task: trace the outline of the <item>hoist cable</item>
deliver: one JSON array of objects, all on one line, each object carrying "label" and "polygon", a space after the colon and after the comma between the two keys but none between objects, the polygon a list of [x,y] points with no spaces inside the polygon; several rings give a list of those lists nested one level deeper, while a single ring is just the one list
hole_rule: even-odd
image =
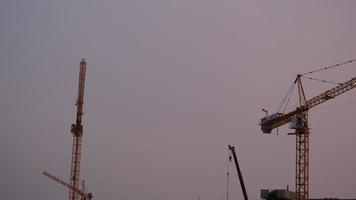
[{"label": "hoist cable", "polygon": [[285,106],[282,112],[283,113],[285,113],[285,111],[289,103],[294,90],[296,84],[293,84],[292,87],[291,91],[288,98],[287,99],[287,103],[286,101]]},{"label": "hoist cable", "polygon": [[351,63],[355,61],[356,61],[356,59],[354,59],[340,63],[325,67],[315,70],[302,74],[300,75],[305,75],[321,71],[337,67],[350,63]]},{"label": "hoist cable", "polygon": [[320,81],[320,82],[333,84],[340,85],[341,83],[331,81],[318,79],[315,78],[302,76],[302,78],[303,78],[316,81]]},{"label": "hoist cable", "polygon": [[280,111],[283,105],[285,105],[286,108],[287,104],[286,106],[285,103],[288,97],[289,99],[290,97],[291,96],[295,86],[295,82],[293,82],[293,83],[288,91],[286,95],[279,106],[278,105],[277,112],[278,112]]}]

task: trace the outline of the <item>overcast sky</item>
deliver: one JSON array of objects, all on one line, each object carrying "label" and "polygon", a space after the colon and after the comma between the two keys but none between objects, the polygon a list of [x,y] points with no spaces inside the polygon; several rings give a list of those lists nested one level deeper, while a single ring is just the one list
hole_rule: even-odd
[{"label": "overcast sky", "polygon": [[[75,120],[79,62],[84,57],[88,63],[84,105],[84,128],[81,176],[96,199],[141,200],[202,200],[226,200],[226,172],[230,170],[230,199],[243,199],[234,166],[228,163],[227,144],[235,145],[250,199],[259,199],[260,189],[290,188],[294,191],[295,137],[285,135],[290,131],[286,126],[270,136],[262,134],[258,122],[264,115],[262,108],[275,112],[297,74],[356,58],[355,35],[356,1],[306,1],[172,0],[74,0],[49,1],[35,0],[0,0],[0,91],[1,95],[0,114],[0,199],[13,200],[24,199],[57,200],[68,199],[68,190],[40,174],[45,170],[65,180],[69,181],[72,141],[70,126]],[[310,156],[310,197],[356,198],[356,146],[356,122],[356,91],[349,92],[310,110],[311,141]],[[312,76],[316,78],[340,82],[347,81],[356,75],[356,62]],[[317,95],[334,85],[304,80],[307,99]]]}]

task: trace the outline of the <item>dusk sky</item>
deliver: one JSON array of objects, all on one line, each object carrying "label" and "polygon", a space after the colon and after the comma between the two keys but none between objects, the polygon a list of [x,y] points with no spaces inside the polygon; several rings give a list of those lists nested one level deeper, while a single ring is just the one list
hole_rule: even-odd
[{"label": "dusk sky", "polygon": [[[295,136],[289,136],[288,124],[268,136],[260,131],[259,120],[265,115],[262,108],[274,113],[298,73],[303,73],[356,58],[356,1],[341,1],[227,0],[62,0],[58,1],[28,0],[0,0],[0,187],[1,200],[29,199],[48,200],[68,199],[68,190],[42,175],[43,169],[65,180],[69,181],[72,144],[71,125],[75,120],[79,62],[84,57],[87,62],[87,72],[84,105],[81,179],[85,179],[88,190],[93,193],[94,199],[139,200],[226,200],[226,172],[230,170],[229,200],[243,199],[234,164],[228,164],[228,144],[236,146],[240,165],[250,199],[259,199],[261,189],[295,188]],[[310,110],[310,198],[330,197],[356,198],[356,116],[356,88]],[[344,82],[356,76],[356,62],[312,75],[315,78],[338,82]],[[315,96],[336,85],[303,79],[307,98]],[[290,109],[297,104],[292,101]]]}]

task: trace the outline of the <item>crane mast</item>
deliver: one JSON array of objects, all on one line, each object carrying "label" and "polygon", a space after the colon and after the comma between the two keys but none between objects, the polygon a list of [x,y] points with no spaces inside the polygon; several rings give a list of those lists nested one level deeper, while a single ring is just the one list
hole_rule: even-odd
[{"label": "crane mast", "polygon": [[298,75],[294,83],[298,84],[299,102],[300,106],[293,111],[285,114],[281,113],[276,113],[262,118],[260,123],[263,133],[270,133],[275,128],[282,126],[287,123],[292,122],[291,128],[295,129],[296,141],[296,170],[295,174],[296,178],[296,190],[297,200],[305,200],[309,199],[309,138],[310,132],[308,126],[308,110],[316,106],[348,91],[356,87],[356,77],[346,82],[342,83],[335,87],[308,100],[306,100],[304,91],[301,80],[301,75]]},{"label": "crane mast", "polygon": [[[299,115],[298,114],[300,123],[295,126],[296,142],[296,170],[295,174],[296,180],[295,180],[297,200],[309,200],[309,136],[310,134],[308,126],[308,114],[307,110],[303,110]],[[306,104],[306,99],[302,83],[300,79],[301,75],[298,75],[296,81],[298,86],[299,100],[300,108]]]},{"label": "crane mast", "polygon": [[76,123],[71,125],[71,131],[73,135],[72,155],[71,166],[70,183],[71,187],[69,193],[69,200],[78,200],[78,194],[74,191],[78,189],[79,185],[80,168],[81,154],[81,148],[83,131],[82,120],[83,111],[84,95],[85,76],[86,72],[86,62],[83,57],[80,63],[79,81],[78,88],[78,97],[76,103],[77,108],[76,119]]},{"label": "crane mast", "polygon": [[235,150],[235,147],[230,145],[228,145],[228,148],[232,153],[234,160],[238,175],[240,183],[244,198],[244,200],[248,200],[248,196],[246,190],[244,182],[242,175],[242,173],[239,166]]}]

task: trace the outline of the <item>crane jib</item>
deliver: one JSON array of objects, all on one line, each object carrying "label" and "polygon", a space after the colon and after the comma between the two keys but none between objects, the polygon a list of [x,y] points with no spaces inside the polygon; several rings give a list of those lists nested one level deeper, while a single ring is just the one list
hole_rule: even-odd
[{"label": "crane jib", "polygon": [[293,111],[290,112],[286,114],[280,113],[275,113],[265,117],[261,119],[260,123],[262,132],[265,133],[271,133],[271,131],[275,128],[282,126],[292,121],[292,119],[295,115],[300,114],[324,102],[334,98],[339,95],[344,93],[356,87],[356,77],[355,77],[350,80],[339,85],[306,101],[305,105],[302,106]]}]

